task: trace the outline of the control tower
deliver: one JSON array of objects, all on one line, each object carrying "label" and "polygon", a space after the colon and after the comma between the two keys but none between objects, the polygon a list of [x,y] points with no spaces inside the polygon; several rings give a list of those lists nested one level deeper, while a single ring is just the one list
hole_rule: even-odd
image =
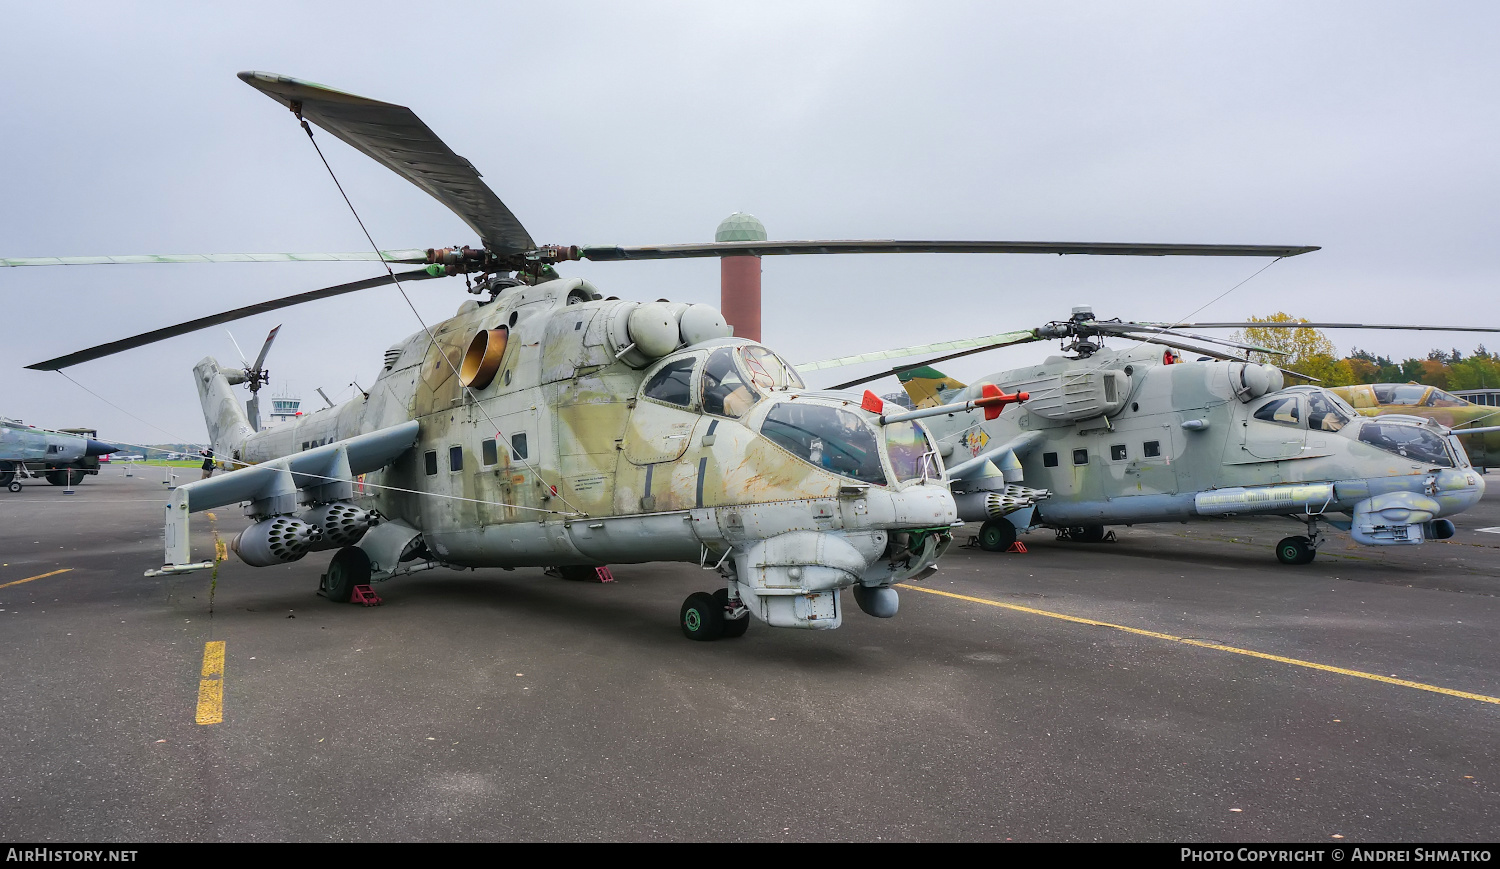
[{"label": "control tower", "polygon": [[300,397],[291,396],[288,392],[272,397],[271,409],[266,427],[275,426],[293,419],[301,415],[300,409]]}]

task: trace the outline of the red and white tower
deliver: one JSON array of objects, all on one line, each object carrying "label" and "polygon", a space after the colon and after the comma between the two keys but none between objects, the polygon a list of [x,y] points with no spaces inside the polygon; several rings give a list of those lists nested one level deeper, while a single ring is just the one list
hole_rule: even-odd
[{"label": "red and white tower", "polygon": [[[727,323],[733,327],[735,336],[761,341],[761,257],[752,255],[721,256],[721,312]],[[715,242],[765,241],[768,237],[764,225],[751,214],[736,212],[721,222],[716,230]]]}]

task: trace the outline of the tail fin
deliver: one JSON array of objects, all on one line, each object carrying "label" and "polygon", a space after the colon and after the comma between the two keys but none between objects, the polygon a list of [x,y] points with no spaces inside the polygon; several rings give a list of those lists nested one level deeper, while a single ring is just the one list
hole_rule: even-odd
[{"label": "tail fin", "polygon": [[[244,410],[233,393],[231,381],[213,357],[206,357],[194,367],[195,381],[211,444],[215,454],[228,457],[240,448],[253,431]],[[235,382],[243,381],[243,374],[236,369],[230,373],[238,378]]]},{"label": "tail fin", "polygon": [[941,393],[964,388],[965,384],[947,376],[928,366],[921,366],[898,373],[898,377],[915,407],[920,408],[932,407],[942,404]]}]

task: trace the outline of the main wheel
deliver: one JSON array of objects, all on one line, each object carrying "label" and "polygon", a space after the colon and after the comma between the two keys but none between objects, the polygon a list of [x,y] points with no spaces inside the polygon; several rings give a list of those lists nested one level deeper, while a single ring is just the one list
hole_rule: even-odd
[{"label": "main wheel", "polygon": [[[726,638],[737,638],[743,636],[747,630],[750,622],[750,617],[748,611],[743,618],[735,619],[724,618],[722,636]],[[728,589],[720,589],[712,593],[716,603],[720,608],[720,612],[724,613],[728,606]]]},{"label": "main wheel", "polygon": [[49,469],[45,475],[48,482],[55,486],[69,486],[81,483],[86,475],[84,471],[77,469],[65,469]]},{"label": "main wheel", "polygon": [[691,640],[708,641],[717,639],[724,635],[725,622],[722,605],[710,593],[698,592],[687,597],[680,610],[680,625],[684,635]]},{"label": "main wheel", "polygon": [[1107,531],[1103,525],[1086,525],[1070,528],[1070,537],[1075,541],[1087,543],[1095,543],[1102,542]]},{"label": "main wheel", "polygon": [[15,479],[14,465],[9,461],[0,463],[0,485],[9,486]]},{"label": "main wheel", "polygon": [[981,527],[979,535],[979,545],[984,551],[999,552],[1008,550],[1017,540],[1017,531],[1014,525],[1008,520],[1002,517],[997,517],[985,521]]},{"label": "main wheel", "polygon": [[348,546],[340,549],[329,563],[324,584],[324,594],[330,601],[342,603],[350,600],[355,585],[369,584],[371,575],[371,563],[367,554],[357,546]]},{"label": "main wheel", "polygon": [[1311,563],[1314,559],[1316,552],[1310,544],[1308,538],[1301,536],[1293,536],[1282,539],[1277,545],[1276,550],[1277,558],[1281,563],[1291,565],[1299,565]]}]

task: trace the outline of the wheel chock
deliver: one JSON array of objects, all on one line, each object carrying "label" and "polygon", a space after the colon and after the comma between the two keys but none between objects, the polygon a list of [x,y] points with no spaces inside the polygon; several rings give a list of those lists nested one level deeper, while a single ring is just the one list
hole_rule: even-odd
[{"label": "wheel chock", "polygon": [[1029,552],[1021,541],[1017,540],[1005,551],[1008,553],[1014,553],[1025,554]]},{"label": "wheel chock", "polygon": [[615,581],[610,570],[607,566],[601,566],[596,568],[596,574],[600,583],[610,583]]},{"label": "wheel chock", "polygon": [[383,604],[383,599],[376,595],[371,586],[367,584],[365,585],[357,585],[353,587],[350,602],[361,604],[366,607],[373,606],[377,606]]}]

